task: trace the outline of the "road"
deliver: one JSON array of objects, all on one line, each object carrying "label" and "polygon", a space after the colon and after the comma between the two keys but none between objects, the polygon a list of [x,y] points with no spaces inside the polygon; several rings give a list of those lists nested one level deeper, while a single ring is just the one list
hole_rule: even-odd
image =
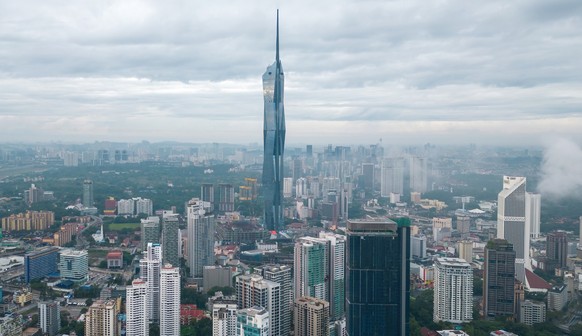
[{"label": "road", "polygon": [[96,216],[89,216],[93,219],[91,222],[87,223],[87,226],[77,233],[76,242],[77,240],[77,248],[80,249],[86,249],[88,248],[90,244],[86,240],[84,236],[83,237],[83,232],[89,228],[96,225],[100,227],[102,223],[102,219]]}]

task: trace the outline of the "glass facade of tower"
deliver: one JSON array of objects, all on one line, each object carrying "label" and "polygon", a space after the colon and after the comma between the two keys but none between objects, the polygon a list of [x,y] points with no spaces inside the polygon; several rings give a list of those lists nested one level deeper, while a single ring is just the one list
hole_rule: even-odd
[{"label": "glass facade of tower", "polygon": [[283,208],[282,204],[283,196],[283,159],[286,127],[285,126],[284,103],[284,75],[281,62],[279,58],[278,15],[277,13],[277,29],[276,60],[272,65],[268,66],[266,71],[263,75],[264,117],[264,156],[262,182],[263,186],[264,206],[264,215],[265,227],[270,230],[280,230],[283,226]]},{"label": "glass facade of tower", "polygon": [[405,225],[398,225],[391,220],[363,221],[348,221],[347,230],[346,277],[346,296],[347,330],[349,336],[364,335],[409,335],[409,294],[410,290],[409,277],[410,272],[409,257],[410,228]]}]

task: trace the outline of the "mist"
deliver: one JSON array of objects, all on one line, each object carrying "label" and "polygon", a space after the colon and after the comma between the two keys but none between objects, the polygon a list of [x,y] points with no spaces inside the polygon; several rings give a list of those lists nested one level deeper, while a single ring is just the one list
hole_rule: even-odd
[{"label": "mist", "polygon": [[564,138],[559,138],[547,143],[544,149],[543,159],[541,167],[541,181],[538,188],[544,198],[549,198],[556,200],[575,197],[582,198],[582,149],[579,145],[572,141]]}]

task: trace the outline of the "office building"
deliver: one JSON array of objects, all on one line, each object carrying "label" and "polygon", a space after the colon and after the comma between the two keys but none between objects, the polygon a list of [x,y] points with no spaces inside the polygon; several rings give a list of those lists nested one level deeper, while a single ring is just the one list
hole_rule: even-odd
[{"label": "office building", "polygon": [[411,156],[409,161],[410,167],[410,191],[413,192],[424,193],[428,191],[428,174],[427,159],[422,157]]},{"label": "office building", "polygon": [[326,241],[326,249],[327,253],[328,267],[326,271],[327,275],[327,294],[325,300],[329,302],[330,308],[330,317],[333,321],[344,317],[345,313],[345,261],[346,237],[342,235],[336,234],[329,232],[320,232],[319,238]]},{"label": "office building", "polygon": [[87,312],[85,315],[85,336],[114,336],[118,335],[117,316],[119,312],[119,308],[116,300],[97,300],[89,307]]},{"label": "office building", "polygon": [[205,209],[210,212],[214,212],[215,210],[215,202],[214,185],[209,183],[206,183],[201,185],[201,201],[203,202],[207,202],[208,204],[208,208],[210,209]]},{"label": "office building", "polygon": [[328,274],[329,264],[327,246],[326,240],[318,238],[308,237],[303,237],[296,240],[294,250],[294,297],[297,298],[305,296],[327,300],[328,296]]},{"label": "office building", "polygon": [[59,258],[59,249],[54,247],[48,247],[46,248],[25,254],[24,259],[24,272],[25,282],[29,283],[33,280],[42,278],[48,275],[58,272]]},{"label": "office building", "polygon": [[405,162],[403,158],[387,158],[382,161],[381,174],[381,197],[390,197],[390,193],[402,195],[404,192],[404,172]]},{"label": "office building", "polygon": [[152,216],[141,220],[140,229],[141,227],[141,239],[142,251],[145,251],[148,243],[152,243],[156,244],[160,243],[160,218],[157,216]]},{"label": "office building", "polygon": [[236,278],[236,286],[237,304],[240,309],[256,307],[263,307],[269,314],[269,322],[271,331],[271,335],[282,335],[281,330],[281,312],[284,308],[281,296],[281,285],[275,282],[263,279],[263,277],[257,274],[241,275]]},{"label": "office building", "polygon": [[[401,219],[401,225],[389,219],[379,220],[348,220],[346,231],[347,235],[346,256],[346,312],[347,334],[352,336],[359,335],[409,335],[410,259],[410,230],[406,219]],[[365,280],[374,278],[374,281]]]},{"label": "office building", "polygon": [[375,168],[373,163],[363,163],[362,166],[362,171],[363,185],[364,189],[369,190],[374,190],[375,184]]},{"label": "office building", "polygon": [[146,282],[140,278],[133,281],[131,286],[126,287],[126,336],[149,336],[148,304],[147,300],[148,290]]},{"label": "office building", "polygon": [[519,322],[530,326],[537,323],[542,323],[546,321],[546,307],[545,303],[541,302],[533,302],[529,300],[524,300],[526,301],[521,302],[519,310],[520,316]]},{"label": "office building", "polygon": [[81,283],[87,280],[89,267],[88,266],[88,252],[85,250],[75,250],[65,249],[60,252],[59,270],[61,279],[66,280],[70,280],[76,283]]},{"label": "office building", "polygon": [[463,240],[458,242],[458,252],[459,258],[464,260],[468,263],[471,263],[473,260],[473,242],[468,240]]},{"label": "office building", "polygon": [[169,264],[162,267],[160,274],[160,336],[174,336],[180,334],[180,275],[178,267],[173,267]]},{"label": "office building", "polygon": [[237,315],[237,335],[247,336],[267,336],[280,335],[271,331],[270,315],[268,311],[262,307],[258,306],[238,310]]},{"label": "office building", "polygon": [[433,320],[436,322],[442,321],[454,323],[466,323],[470,322],[472,318],[473,298],[473,275],[471,267],[465,260],[458,258],[437,258],[434,269],[435,275],[433,309]]},{"label": "office building", "polygon": [[255,268],[255,273],[261,275],[264,279],[280,284],[281,299],[280,324],[281,335],[288,335],[291,329],[293,300],[293,281],[291,266],[274,264],[267,264]]},{"label": "office building", "polygon": [[531,270],[531,266],[529,257],[530,237],[530,229],[526,222],[526,177],[518,177],[504,176],[503,181],[503,189],[498,195],[497,234],[497,238],[505,239],[512,244],[516,255],[515,259],[516,265],[515,272],[518,280],[528,287],[526,280],[525,269]]},{"label": "office building", "polygon": [[214,253],[215,231],[215,219],[212,213],[207,213],[203,202],[196,198],[189,201],[187,209],[187,226],[188,248],[188,263],[191,277],[203,277],[203,267],[206,266],[214,265],[215,261]]},{"label": "office building", "polygon": [[38,302],[39,314],[39,325],[44,335],[53,336],[57,335],[61,327],[60,322],[60,306],[58,302],[54,301],[50,302]]},{"label": "office building", "polygon": [[515,263],[516,253],[513,249],[513,245],[506,240],[500,239],[493,239],[488,242],[485,248],[484,263],[483,268],[484,272],[483,285],[483,307],[484,315],[489,317],[502,316],[513,316],[515,308]]},{"label": "office building", "polygon": [[283,219],[283,176],[285,138],[286,128],[285,124],[284,103],[284,74],[281,62],[279,56],[279,34],[278,13],[277,11],[276,55],[275,62],[269,66],[263,76],[264,110],[264,130],[263,134],[264,142],[264,155],[262,180],[264,201],[264,221],[266,229],[278,231],[282,229],[284,224]]},{"label": "office building", "polygon": [[83,199],[82,199],[84,207],[89,208],[93,207],[94,205],[93,190],[93,181],[91,180],[84,180],[83,185]]},{"label": "office building", "polygon": [[237,307],[236,303],[220,302],[215,302],[212,306],[212,336],[238,336],[237,331]]},{"label": "office building", "polygon": [[533,193],[527,192],[525,196],[526,196],[525,212],[526,224],[529,228],[531,238],[535,239],[539,238],[540,234],[541,203],[541,194],[537,193]]},{"label": "office building", "polygon": [[219,212],[223,213],[228,212],[234,212],[234,187],[230,184],[219,184]]},{"label": "office building", "polygon": [[295,300],[294,305],[294,324],[295,328],[294,333],[295,336],[329,336],[330,308],[329,302],[320,299],[308,297],[300,297]]},{"label": "office building", "polygon": [[160,305],[160,276],[162,261],[162,248],[160,244],[155,244],[149,243],[144,253],[144,257],[140,260],[141,279],[146,280],[147,292],[149,293],[147,297],[147,314],[149,323],[156,323],[159,321]]},{"label": "office building", "polygon": [[553,269],[558,268],[562,268],[566,267],[568,256],[568,243],[567,234],[565,231],[557,230],[548,233],[546,239],[546,252],[548,271],[553,272]]},{"label": "office building", "polygon": [[427,242],[426,236],[422,235],[414,235],[416,236],[411,236],[411,257],[413,258],[417,258],[422,259],[426,257],[426,247],[427,249],[426,240]]},{"label": "office building", "polygon": [[162,232],[163,264],[170,264],[176,267],[180,267],[180,251],[179,220],[177,214],[172,214],[163,216],[162,223]]}]

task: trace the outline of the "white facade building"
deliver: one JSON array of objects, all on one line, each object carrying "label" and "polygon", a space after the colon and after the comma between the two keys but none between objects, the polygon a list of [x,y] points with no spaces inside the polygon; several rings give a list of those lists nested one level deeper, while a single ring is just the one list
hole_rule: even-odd
[{"label": "white facade building", "polygon": [[131,286],[126,287],[126,336],[149,336],[148,303],[147,299],[148,291],[146,282],[140,279],[133,280],[133,281]]},{"label": "white facade building", "polygon": [[263,307],[269,314],[269,322],[272,335],[281,335],[281,311],[290,307],[283,307],[283,300],[281,293],[281,285],[273,281],[265,280],[262,276],[255,274],[250,275],[241,275],[236,278],[236,284],[237,304],[239,308]]},{"label": "white facade building", "polygon": [[61,278],[66,280],[70,280],[76,282],[82,282],[87,280],[88,274],[88,252],[85,250],[69,250],[65,249],[60,252],[59,270]]},{"label": "white facade building", "polygon": [[413,192],[425,193],[428,189],[428,176],[427,159],[422,157],[410,156],[410,191]]},{"label": "white facade building", "polygon": [[214,265],[215,261],[214,252],[215,217],[211,214],[207,214],[205,208],[205,203],[195,197],[189,201],[187,209],[187,229],[188,251],[188,263],[191,277],[202,277],[204,266]]},{"label": "white facade building", "polygon": [[160,275],[162,259],[162,248],[160,244],[148,243],[146,251],[144,253],[144,258],[140,260],[141,279],[145,280],[148,293],[147,300],[147,312],[149,323],[156,323],[159,321],[160,305]]},{"label": "white facade building", "polygon": [[291,177],[287,177],[289,178],[283,178],[283,196],[286,197],[292,197],[293,193],[293,178]]},{"label": "white facade building", "polygon": [[42,330],[43,334],[51,336],[57,335],[61,327],[60,324],[60,304],[55,301],[50,302],[38,302],[39,314],[39,325]]},{"label": "white facade building", "polygon": [[526,224],[530,229],[530,237],[535,239],[539,238],[540,234],[541,203],[541,194],[536,193],[532,193],[526,192],[526,203],[525,208],[526,220]]},{"label": "white facade building", "polygon": [[180,275],[178,267],[173,267],[168,264],[162,267],[160,274],[160,336],[174,336],[180,334]]},{"label": "white facade building", "polygon": [[296,240],[294,250],[294,297],[298,298],[303,296],[307,296],[325,300],[328,298],[328,283],[327,279],[329,266],[328,261],[329,255],[327,242],[325,239],[309,237],[302,237]]},{"label": "white facade building", "polygon": [[296,186],[295,190],[296,196],[297,198],[306,197],[308,196],[308,194],[307,179],[302,177],[296,180]]},{"label": "white facade building", "polygon": [[345,260],[346,238],[345,236],[328,232],[320,232],[319,237],[327,242],[328,260],[328,285],[327,283],[328,292],[326,300],[330,303],[330,316],[332,320],[339,319],[344,315],[345,311],[344,307],[345,303]]},{"label": "white facade building", "polygon": [[433,319],[435,322],[444,321],[454,323],[463,323],[471,321],[472,317],[473,299],[473,275],[471,267],[465,260],[458,258],[438,258],[434,265],[435,278],[434,289],[434,302]]},{"label": "white facade building", "polygon": [[212,329],[213,333],[213,336],[237,336],[237,303],[214,303],[212,306],[212,321],[213,325]]},{"label": "white facade building", "polygon": [[387,158],[382,161],[381,172],[381,197],[390,197],[391,193],[402,195],[404,191],[404,172],[405,162],[403,158]]},{"label": "white facade building", "polygon": [[257,336],[272,336],[279,335],[278,333],[272,332],[270,324],[270,313],[262,307],[256,306],[253,307],[242,309],[237,312],[237,335],[242,336],[250,335]]},{"label": "white facade building", "polygon": [[410,247],[411,250],[410,255],[412,257],[416,257],[422,259],[426,257],[427,240],[425,235],[416,235],[415,236],[411,236],[411,240]]}]

